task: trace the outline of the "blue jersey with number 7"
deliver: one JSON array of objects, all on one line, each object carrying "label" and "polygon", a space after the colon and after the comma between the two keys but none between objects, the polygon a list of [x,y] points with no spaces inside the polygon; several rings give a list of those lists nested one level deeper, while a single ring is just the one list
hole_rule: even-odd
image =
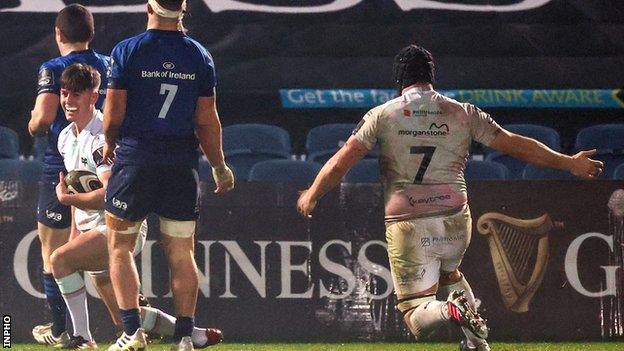
[{"label": "blue jersey with number 7", "polygon": [[180,31],[166,31],[150,29],[139,35],[125,40],[117,44],[112,51],[108,79],[108,89],[122,89],[127,91],[127,101],[125,117],[120,130],[115,162],[119,164],[134,165],[166,165],[177,164],[196,165],[198,158],[198,142],[195,135],[194,116],[198,97],[213,97],[216,80],[214,65],[211,54],[200,44]]}]

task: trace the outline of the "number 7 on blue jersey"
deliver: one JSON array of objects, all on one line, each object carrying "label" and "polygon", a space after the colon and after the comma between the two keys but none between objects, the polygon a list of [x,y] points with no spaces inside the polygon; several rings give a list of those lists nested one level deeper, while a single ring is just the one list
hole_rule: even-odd
[{"label": "number 7 on blue jersey", "polygon": [[160,95],[164,95],[167,94],[158,116],[160,118],[166,118],[166,116],[174,99],[178,89],[177,85],[162,83],[160,87]]}]

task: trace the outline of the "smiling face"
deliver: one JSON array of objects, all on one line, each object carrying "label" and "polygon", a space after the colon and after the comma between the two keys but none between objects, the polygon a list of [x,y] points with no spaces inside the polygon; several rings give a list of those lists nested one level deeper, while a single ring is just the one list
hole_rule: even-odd
[{"label": "smiling face", "polygon": [[92,116],[96,100],[97,102],[98,94],[96,91],[86,90],[79,92],[71,91],[65,88],[61,88],[60,93],[60,100],[61,106],[65,114],[67,120],[79,124],[83,122],[89,121]]}]

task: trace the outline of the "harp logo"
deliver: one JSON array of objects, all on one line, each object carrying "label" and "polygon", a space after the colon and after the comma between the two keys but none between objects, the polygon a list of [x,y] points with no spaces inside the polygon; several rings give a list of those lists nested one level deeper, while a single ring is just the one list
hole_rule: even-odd
[{"label": "harp logo", "polygon": [[480,234],[487,236],[490,251],[502,299],[506,307],[513,312],[521,313],[529,311],[529,305],[534,295],[540,286],[544,276],[549,258],[549,250],[548,233],[554,226],[548,214],[534,219],[518,219],[498,213],[492,212],[483,214],[477,222],[477,229]]}]

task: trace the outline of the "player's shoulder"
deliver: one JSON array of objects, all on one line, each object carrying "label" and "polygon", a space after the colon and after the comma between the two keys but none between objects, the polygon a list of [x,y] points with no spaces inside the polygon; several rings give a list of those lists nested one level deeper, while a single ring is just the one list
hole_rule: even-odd
[{"label": "player's shoulder", "polygon": [[115,45],[113,49],[113,52],[118,51],[131,51],[135,49],[140,43],[148,39],[147,32],[144,32],[137,35],[122,40]]},{"label": "player's shoulder", "polygon": [[434,99],[438,100],[438,102],[444,104],[447,111],[452,110],[465,113],[465,114],[469,115],[477,111],[481,111],[477,107],[472,104],[465,102],[461,102],[450,97],[442,94],[436,91],[435,92]]},{"label": "player's shoulder", "polygon": [[207,60],[211,62],[213,61],[212,56],[208,50],[199,42],[191,37],[187,35],[186,34],[183,38],[188,44],[194,48]]},{"label": "player's shoulder", "polygon": [[48,60],[44,62],[40,65],[39,71],[46,70],[52,71],[55,72],[61,71],[65,68],[66,64],[64,61],[62,56],[60,56]]},{"label": "player's shoulder", "polygon": [[74,126],[74,122],[68,124],[65,128],[63,128],[59,134],[58,139],[58,146],[59,150],[62,150],[68,139],[71,135],[73,126]]},{"label": "player's shoulder", "polygon": [[89,125],[89,131],[92,136],[97,137],[98,135],[102,135],[102,137],[104,132],[103,125],[103,115],[101,111],[95,108],[93,120],[92,121]]},{"label": "player's shoulder", "polygon": [[380,115],[378,116],[381,117],[392,115],[397,109],[401,109],[405,104],[405,98],[401,95],[389,100],[384,103],[373,108],[368,113]]}]

